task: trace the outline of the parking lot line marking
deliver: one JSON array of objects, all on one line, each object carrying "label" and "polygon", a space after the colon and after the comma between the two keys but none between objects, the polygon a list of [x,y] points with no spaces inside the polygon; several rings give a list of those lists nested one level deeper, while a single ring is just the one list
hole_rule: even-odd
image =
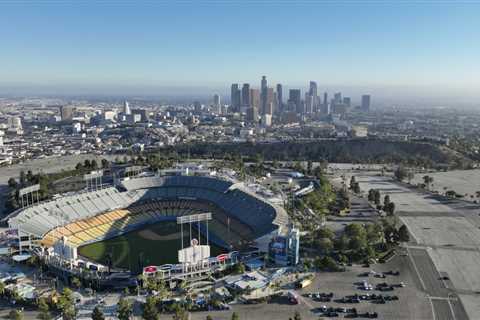
[{"label": "parking lot line marking", "polygon": [[430,303],[432,311],[433,320],[436,320],[436,316],[433,303],[431,298],[429,296],[428,299]]},{"label": "parking lot line marking", "polygon": [[426,290],[426,287],[424,282],[420,274],[415,262],[414,261],[410,252],[409,248],[407,246],[407,250],[409,258],[412,263],[416,273],[421,283],[423,290],[427,291]]},{"label": "parking lot line marking", "polygon": [[450,297],[450,293],[448,296],[449,300],[448,298],[448,303],[453,319],[454,320],[456,320],[456,318],[451,302]]}]

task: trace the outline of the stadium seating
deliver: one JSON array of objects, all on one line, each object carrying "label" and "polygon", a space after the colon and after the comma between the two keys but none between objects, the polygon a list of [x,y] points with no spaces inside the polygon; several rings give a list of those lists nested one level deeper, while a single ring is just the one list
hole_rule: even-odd
[{"label": "stadium seating", "polygon": [[238,243],[251,241],[277,229],[279,225],[286,224],[288,220],[283,209],[272,205],[258,196],[244,190],[236,184],[217,178],[205,176],[150,176],[146,177],[129,178],[122,181],[122,188],[111,187],[100,190],[67,195],[20,210],[11,216],[8,221],[10,226],[43,239],[42,243],[48,247],[62,236],[68,237],[70,243],[77,246],[116,236],[135,229],[142,225],[168,219],[173,219],[177,216],[207,212],[211,212],[213,219],[209,224],[210,230],[217,238],[233,243]]}]

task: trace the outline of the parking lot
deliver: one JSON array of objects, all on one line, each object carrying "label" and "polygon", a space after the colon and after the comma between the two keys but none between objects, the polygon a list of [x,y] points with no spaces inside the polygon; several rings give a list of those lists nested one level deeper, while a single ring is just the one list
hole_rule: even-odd
[{"label": "parking lot", "polygon": [[[303,319],[318,319],[319,317],[328,318],[328,313],[323,313],[321,309],[324,305],[328,309],[335,310],[343,308],[350,312],[335,312],[338,318],[353,318],[353,308],[357,310],[358,319],[366,319],[367,312],[371,315],[376,313],[379,319],[432,319],[432,309],[427,296],[422,290],[409,261],[409,257],[400,255],[395,257],[386,264],[373,265],[368,268],[360,266],[348,267],[349,271],[333,273],[318,273],[311,285],[301,290],[297,290],[300,302],[297,306],[290,304],[285,300],[274,300],[270,302],[252,305],[232,305],[232,310],[228,312],[198,313],[192,313],[192,319],[205,319],[206,314],[211,314],[214,319],[229,319],[233,311],[237,312],[241,319],[259,319],[286,320],[293,316],[295,311],[299,311]],[[376,286],[384,282],[395,287],[392,291],[383,291],[375,290]],[[373,295],[386,297],[397,296],[399,300],[381,302],[381,299],[369,299]],[[399,271],[399,276],[388,275],[384,278],[376,277],[374,273],[380,274],[389,271]],[[327,295],[334,294],[329,302],[327,297],[322,298],[310,297],[312,293],[323,293]],[[350,302],[342,302],[343,298],[354,295],[358,295],[358,303]],[[364,290],[362,286],[364,281],[373,286],[373,290]],[[402,281],[406,287],[398,286]],[[371,275],[365,276],[366,272]]]},{"label": "parking lot", "polygon": [[474,169],[472,170],[456,170],[445,172],[440,172],[416,174],[411,183],[416,184],[423,183],[423,178],[426,174],[434,179],[432,184],[429,188],[440,193],[445,193],[446,190],[453,190],[457,193],[464,196],[464,200],[470,201],[479,200],[475,193],[480,190],[480,169]]},{"label": "parking lot", "polygon": [[[450,199],[395,182],[389,177],[374,176],[365,173],[355,176],[363,191],[372,188],[378,189],[383,196],[387,194],[396,205],[396,213],[407,226],[411,234],[411,242],[407,245],[410,249],[412,261],[417,267],[418,275],[426,292],[430,296],[431,306],[434,310],[436,319],[476,319],[478,314],[477,310],[480,303],[478,275],[480,270],[480,253],[479,249],[480,237],[480,207],[472,203]],[[442,281],[438,280],[444,277],[448,280]]]}]

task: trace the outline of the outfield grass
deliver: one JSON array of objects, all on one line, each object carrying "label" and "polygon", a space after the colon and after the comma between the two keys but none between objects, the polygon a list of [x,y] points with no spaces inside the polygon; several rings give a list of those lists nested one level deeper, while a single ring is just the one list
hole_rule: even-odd
[{"label": "outfield grass", "polygon": [[[144,228],[136,230],[120,236],[103,241],[82,246],[77,249],[80,255],[103,264],[107,264],[109,253],[112,257],[113,267],[125,268],[137,272],[140,270],[140,265],[159,265],[178,262],[178,256],[177,251],[181,249],[180,232],[180,226],[173,221],[169,221],[150,225]],[[215,256],[223,252],[221,248],[211,244],[211,255]],[[189,240],[188,227],[184,225],[184,246],[188,246]],[[197,232],[194,230],[193,234],[197,237]]]}]

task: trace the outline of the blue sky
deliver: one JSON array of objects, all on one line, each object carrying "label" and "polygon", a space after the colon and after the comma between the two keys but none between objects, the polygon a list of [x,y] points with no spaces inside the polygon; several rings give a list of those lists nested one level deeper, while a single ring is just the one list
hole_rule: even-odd
[{"label": "blue sky", "polygon": [[0,3],[0,85],[108,87],[204,86],[217,87],[233,82],[259,82],[260,75],[265,74],[271,81],[295,85],[303,84],[310,80],[316,80],[319,84],[368,87],[395,86],[441,86],[451,88],[472,90],[480,85],[480,3],[468,2],[384,1],[347,1],[339,2],[301,1],[157,1],[105,1],[98,3],[86,1],[30,1],[20,2],[7,0]]}]

